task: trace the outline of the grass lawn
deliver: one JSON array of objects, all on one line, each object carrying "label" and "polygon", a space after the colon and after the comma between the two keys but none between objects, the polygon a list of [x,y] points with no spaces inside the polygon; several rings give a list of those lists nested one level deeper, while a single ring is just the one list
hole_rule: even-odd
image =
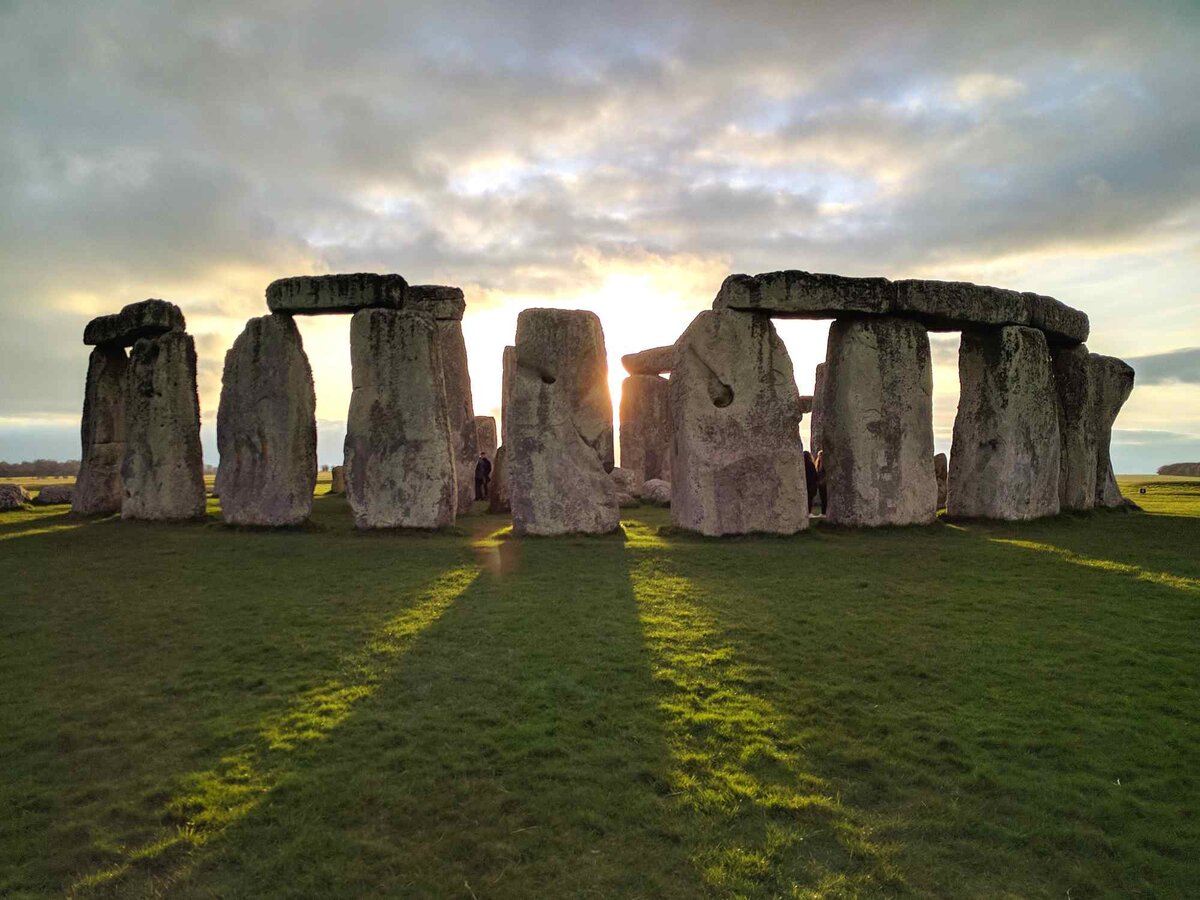
[{"label": "grass lawn", "polygon": [[798,537],[710,540],[670,532],[666,510],[628,509],[620,537],[511,540],[501,517],[465,516],[454,534],[356,534],[344,499],[318,496],[312,526],[293,532],[231,530],[218,523],[175,525],[76,520],[60,506],[0,516],[0,897],[688,897],[704,896],[1187,897],[1200,895],[1200,481],[1147,478],[1124,486],[1148,511],[1063,517],[1018,526],[976,525],[846,532],[819,527]]}]

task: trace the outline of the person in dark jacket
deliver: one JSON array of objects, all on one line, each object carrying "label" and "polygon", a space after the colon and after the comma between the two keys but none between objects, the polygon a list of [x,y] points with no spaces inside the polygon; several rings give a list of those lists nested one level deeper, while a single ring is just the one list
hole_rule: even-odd
[{"label": "person in dark jacket", "polygon": [[492,465],[485,452],[481,451],[480,456],[475,469],[475,500],[483,500],[488,498],[488,490]]}]

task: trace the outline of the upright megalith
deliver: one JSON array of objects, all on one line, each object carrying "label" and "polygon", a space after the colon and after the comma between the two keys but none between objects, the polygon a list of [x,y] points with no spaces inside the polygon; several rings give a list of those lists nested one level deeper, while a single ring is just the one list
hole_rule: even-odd
[{"label": "upright megalith", "polygon": [[1054,375],[1046,339],[1041,331],[1019,325],[963,332],[959,355],[960,397],[954,428],[949,470],[947,511],[950,516],[1018,520],[1056,514],[1060,508],[1058,485],[1061,453]]},{"label": "upright megalith", "polygon": [[500,445],[493,460],[493,467],[489,489],[489,512],[494,513],[511,513],[511,502],[508,479],[507,447],[509,442],[508,429],[511,418],[511,393],[516,371],[516,346],[509,345],[504,348],[502,359]]},{"label": "upright megalith", "polygon": [[822,448],[827,405],[828,403],[825,392],[827,384],[827,363],[823,362],[816,365],[815,372],[814,392],[812,396],[809,425],[810,440],[809,445],[810,452],[815,456]]},{"label": "upright megalith", "polygon": [[140,338],[133,346],[127,374],[126,403],[126,448],[122,465],[123,492],[122,517],[127,519],[178,520],[202,517],[205,513],[205,494],[196,375],[196,356],[192,337],[181,331],[172,331],[153,338]]},{"label": "upright megalith", "polygon": [[489,488],[489,513],[506,513],[511,512],[511,502],[508,488],[507,467],[507,448],[503,444],[497,448],[493,462],[493,466]]},{"label": "upright megalith", "polygon": [[106,515],[120,512],[123,500],[121,470],[126,448],[126,401],[128,356],[120,344],[105,344],[97,347],[90,353],[81,426],[81,464],[72,499],[72,511],[84,515]]},{"label": "upright megalith", "polygon": [[656,375],[633,375],[623,380],[619,412],[621,459],[622,467],[636,473],[637,484],[652,479],[670,480],[670,453],[671,427],[669,403],[670,387],[668,380]]},{"label": "upright megalith", "polygon": [[945,508],[947,499],[948,465],[948,459],[946,453],[936,453],[933,459],[933,467],[937,488],[937,508],[940,510]]},{"label": "upright megalith", "polygon": [[498,436],[496,419],[491,416],[475,416],[474,420],[479,451],[486,454],[489,460],[495,461],[498,444]]},{"label": "upright megalith", "polygon": [[604,336],[598,316],[585,310],[529,309],[520,312],[517,324],[514,367],[503,416],[507,477],[515,534],[603,533],[615,530],[620,522],[615,486],[608,474],[614,466],[614,435]]},{"label": "upright megalith", "polygon": [[221,476],[220,495],[223,520],[234,525],[287,526],[303,523],[311,512],[317,470],[315,396],[311,370],[297,326],[290,315],[277,314],[252,318],[226,355],[217,424]]},{"label": "upright megalith", "polygon": [[1096,381],[1089,353],[1085,344],[1051,350],[1057,396],[1059,430],[1061,445],[1059,486],[1060,508],[1067,510],[1084,510],[1093,508],[1096,501],[1098,434],[1096,407]]},{"label": "upright megalith", "polygon": [[1112,429],[1119,412],[1131,393],[1134,385],[1134,370],[1121,359],[1097,354],[1090,354],[1095,392],[1094,426],[1096,430],[1097,453],[1096,484],[1096,506],[1119,507],[1124,501],[1116,481],[1111,461],[1110,450]]},{"label": "upright megalith", "polygon": [[375,308],[356,312],[351,323],[352,390],[344,452],[348,497],[358,528],[444,528],[454,524],[457,505],[455,466],[436,323],[430,315],[421,312]]},{"label": "upright megalith", "polygon": [[345,467],[340,465],[338,466],[333,466],[331,470],[331,481],[328,493],[336,495],[343,495],[346,493],[345,474]]},{"label": "upright megalith", "polygon": [[850,526],[929,524],[937,515],[937,483],[930,461],[934,452],[932,417],[932,371],[929,341],[925,327],[914,321],[890,317],[839,319],[830,328],[827,351],[828,419],[821,436],[828,482],[829,510],[825,516],[831,524]]},{"label": "upright megalith", "polygon": [[672,424],[672,519],[675,525],[709,535],[761,532],[790,534],[808,527],[808,517],[803,452],[798,433],[799,399],[789,355],[768,316],[728,310],[700,312],[677,342],[670,381],[670,404]]}]

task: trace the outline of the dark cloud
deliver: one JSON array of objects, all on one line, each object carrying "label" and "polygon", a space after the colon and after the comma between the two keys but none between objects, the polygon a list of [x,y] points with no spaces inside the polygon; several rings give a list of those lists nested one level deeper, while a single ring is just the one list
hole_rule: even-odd
[{"label": "dark cloud", "polygon": [[1186,348],[1162,353],[1130,358],[1126,360],[1134,369],[1136,374],[1136,381],[1139,386],[1183,383],[1188,384],[1200,384],[1200,348]]}]

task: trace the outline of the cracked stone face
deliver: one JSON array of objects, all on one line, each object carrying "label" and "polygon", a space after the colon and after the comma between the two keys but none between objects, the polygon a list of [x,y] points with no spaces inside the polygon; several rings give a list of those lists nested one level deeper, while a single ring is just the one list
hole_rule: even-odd
[{"label": "cracked stone face", "polygon": [[459,511],[466,512],[474,501],[474,472],[479,450],[467,353],[460,320],[438,320],[436,324],[451,436],[454,449],[458,490],[457,507]]},{"label": "cracked stone face", "polygon": [[120,512],[123,500],[121,468],[126,448],[126,400],[128,356],[121,346],[103,345],[95,348],[90,354],[81,427],[81,465],[72,499],[72,511],[82,515],[106,515]]}]

